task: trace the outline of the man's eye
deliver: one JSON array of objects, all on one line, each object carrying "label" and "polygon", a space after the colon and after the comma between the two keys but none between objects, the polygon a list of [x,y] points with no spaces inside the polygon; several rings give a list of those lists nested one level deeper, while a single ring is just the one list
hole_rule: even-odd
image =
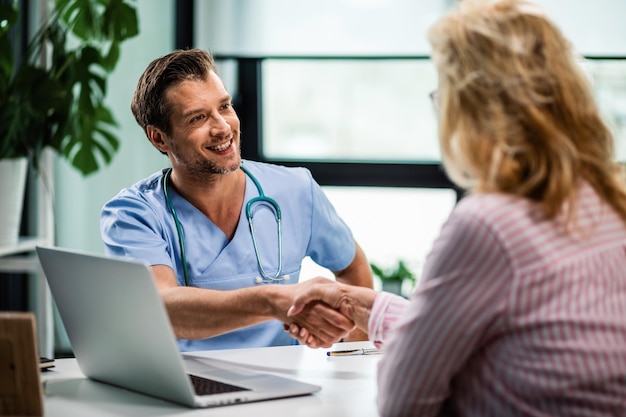
[{"label": "man's eye", "polygon": [[231,108],[232,106],[232,104],[230,103],[226,103],[221,106],[221,110],[227,110]]},{"label": "man's eye", "polygon": [[192,117],[193,118],[189,121],[192,123],[196,122],[203,119],[205,117],[202,115],[199,115]]}]

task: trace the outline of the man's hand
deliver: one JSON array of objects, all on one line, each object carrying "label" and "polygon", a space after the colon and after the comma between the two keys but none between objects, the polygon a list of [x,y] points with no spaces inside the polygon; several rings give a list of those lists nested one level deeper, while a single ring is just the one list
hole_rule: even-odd
[{"label": "man's hand", "polygon": [[[295,295],[293,304],[288,311],[288,317],[297,318],[310,307],[325,305],[334,309],[354,322],[362,334],[366,334],[371,307],[377,294],[373,289],[342,284],[323,278],[316,278],[305,282],[308,285],[300,287]],[[290,334],[301,342],[311,347],[326,347],[325,345],[319,346],[319,330],[313,327],[302,325],[297,319],[290,323],[286,322],[286,329]],[[323,309],[324,314],[328,313]]]},{"label": "man's hand", "polygon": [[[277,301],[277,318],[285,323],[285,329],[295,329],[289,333],[301,342],[313,348],[324,347],[329,347],[350,333],[355,327],[354,322],[343,314],[330,306],[320,301],[312,300],[299,308],[298,313],[290,316],[287,311],[294,302],[296,294],[306,293],[308,288],[313,287],[319,280],[333,282],[322,277],[287,286],[279,286],[279,288],[290,292],[286,305],[281,301]],[[300,329],[306,329],[305,338],[299,335]]]}]

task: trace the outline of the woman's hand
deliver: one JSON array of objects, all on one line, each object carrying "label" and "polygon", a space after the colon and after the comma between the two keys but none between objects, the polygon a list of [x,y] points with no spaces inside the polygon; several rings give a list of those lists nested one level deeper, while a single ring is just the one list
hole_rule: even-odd
[{"label": "woman's hand", "polygon": [[[305,282],[295,295],[293,304],[286,313],[288,317],[298,318],[310,309],[317,307],[316,314],[326,315],[330,313],[324,308],[330,308],[354,322],[358,329],[366,333],[371,308],[377,294],[373,289],[343,284],[324,278],[316,278]],[[300,323],[296,319],[292,323],[286,323],[285,328],[296,339],[310,347],[330,347],[327,343],[328,339],[319,338],[320,330]],[[327,315],[325,321],[331,320],[331,316]]]}]

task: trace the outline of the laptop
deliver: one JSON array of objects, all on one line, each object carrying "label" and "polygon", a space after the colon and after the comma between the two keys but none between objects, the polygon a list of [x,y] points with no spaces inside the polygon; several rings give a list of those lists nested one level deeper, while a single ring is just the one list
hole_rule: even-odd
[{"label": "laptop", "polygon": [[210,407],[306,395],[319,391],[321,387],[292,379],[250,370],[230,362],[209,358],[181,355],[167,314],[148,265],[144,263],[125,259],[106,257],[54,247],[37,247],[37,253],[81,371],[91,379],[191,407]]}]

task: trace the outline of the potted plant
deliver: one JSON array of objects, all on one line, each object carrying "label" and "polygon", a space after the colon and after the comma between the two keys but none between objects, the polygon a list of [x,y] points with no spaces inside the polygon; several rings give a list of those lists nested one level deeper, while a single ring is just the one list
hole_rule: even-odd
[{"label": "potted plant", "polygon": [[412,289],[416,282],[415,274],[408,268],[403,260],[399,260],[395,266],[390,268],[382,268],[372,262],[370,264],[373,274],[381,280],[382,288],[385,291],[400,295],[403,295],[402,289],[405,282],[409,282]]},{"label": "potted plant", "polygon": [[[42,151],[48,148],[54,150],[85,176],[94,172],[103,164],[109,163],[119,147],[119,141],[112,130],[118,125],[105,102],[108,75],[114,70],[120,55],[120,43],[138,34],[138,21],[134,5],[125,0],[55,0],[52,8],[35,33],[27,42],[20,38],[20,27],[27,17],[21,16],[17,1],[0,2],[0,139],[0,163],[11,163],[17,160],[27,160],[36,171]],[[8,190],[20,189],[20,185],[14,177],[9,177]],[[0,183],[0,195],[4,195],[2,187]],[[22,51],[19,45],[26,45]]]}]

